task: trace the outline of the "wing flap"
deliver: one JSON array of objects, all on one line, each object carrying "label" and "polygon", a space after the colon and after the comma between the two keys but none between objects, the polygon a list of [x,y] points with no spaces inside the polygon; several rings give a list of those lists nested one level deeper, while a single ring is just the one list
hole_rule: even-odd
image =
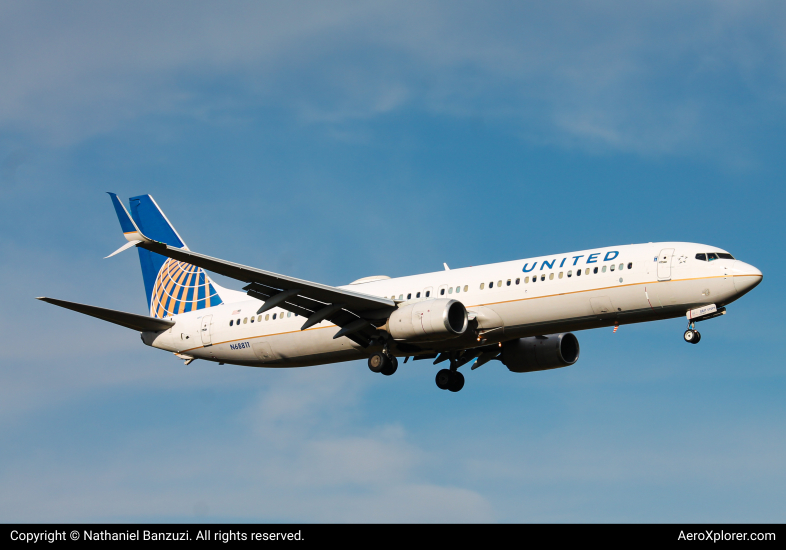
[{"label": "wing flap", "polygon": [[175,324],[173,321],[158,319],[142,315],[135,314],[93,306],[62,300],[45,297],[38,297],[37,299],[51,304],[71,310],[128,328],[142,332],[149,331],[159,331],[168,329]]}]

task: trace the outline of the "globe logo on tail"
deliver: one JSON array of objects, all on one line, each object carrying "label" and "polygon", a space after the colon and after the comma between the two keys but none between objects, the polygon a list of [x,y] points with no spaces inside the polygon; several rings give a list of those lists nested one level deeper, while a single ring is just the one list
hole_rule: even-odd
[{"label": "globe logo on tail", "polygon": [[151,316],[158,318],[165,318],[187,312],[216,306],[222,303],[221,299],[204,271],[193,265],[168,258],[164,263],[159,271],[155,281],[151,302]]}]

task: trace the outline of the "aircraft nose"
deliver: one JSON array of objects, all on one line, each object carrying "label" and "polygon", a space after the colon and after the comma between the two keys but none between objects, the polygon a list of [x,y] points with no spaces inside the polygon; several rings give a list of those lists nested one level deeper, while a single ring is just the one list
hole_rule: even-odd
[{"label": "aircraft nose", "polygon": [[760,270],[749,264],[739,261],[735,261],[732,267],[732,271],[734,286],[737,292],[741,294],[749,291],[759,284],[763,280],[763,275]]}]

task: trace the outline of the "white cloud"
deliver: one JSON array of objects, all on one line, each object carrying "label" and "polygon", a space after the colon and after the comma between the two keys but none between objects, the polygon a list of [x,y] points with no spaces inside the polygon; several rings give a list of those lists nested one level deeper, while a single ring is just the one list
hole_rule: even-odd
[{"label": "white cloud", "polygon": [[339,124],[365,120],[406,106],[456,116],[480,116],[509,124],[534,139],[642,152],[678,152],[681,147],[707,147],[695,139],[703,131],[719,143],[729,139],[741,108],[771,103],[783,108],[784,46],[780,33],[785,13],[779,2],[661,3],[646,5],[611,2],[546,5],[475,4],[431,2],[366,4],[353,2],[227,3],[157,3],[111,4],[87,2],[58,6],[31,3],[7,4],[0,25],[4,92],[0,98],[0,127],[64,144],[110,130],[149,114],[221,119],[227,113],[260,104],[291,109],[306,123]]}]

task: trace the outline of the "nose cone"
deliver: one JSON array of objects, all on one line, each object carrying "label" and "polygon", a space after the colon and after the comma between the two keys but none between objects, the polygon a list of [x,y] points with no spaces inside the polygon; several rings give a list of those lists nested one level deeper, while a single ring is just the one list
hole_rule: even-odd
[{"label": "nose cone", "polygon": [[735,289],[740,295],[750,291],[762,281],[763,276],[760,270],[749,264],[739,261],[735,261],[731,270]]}]

